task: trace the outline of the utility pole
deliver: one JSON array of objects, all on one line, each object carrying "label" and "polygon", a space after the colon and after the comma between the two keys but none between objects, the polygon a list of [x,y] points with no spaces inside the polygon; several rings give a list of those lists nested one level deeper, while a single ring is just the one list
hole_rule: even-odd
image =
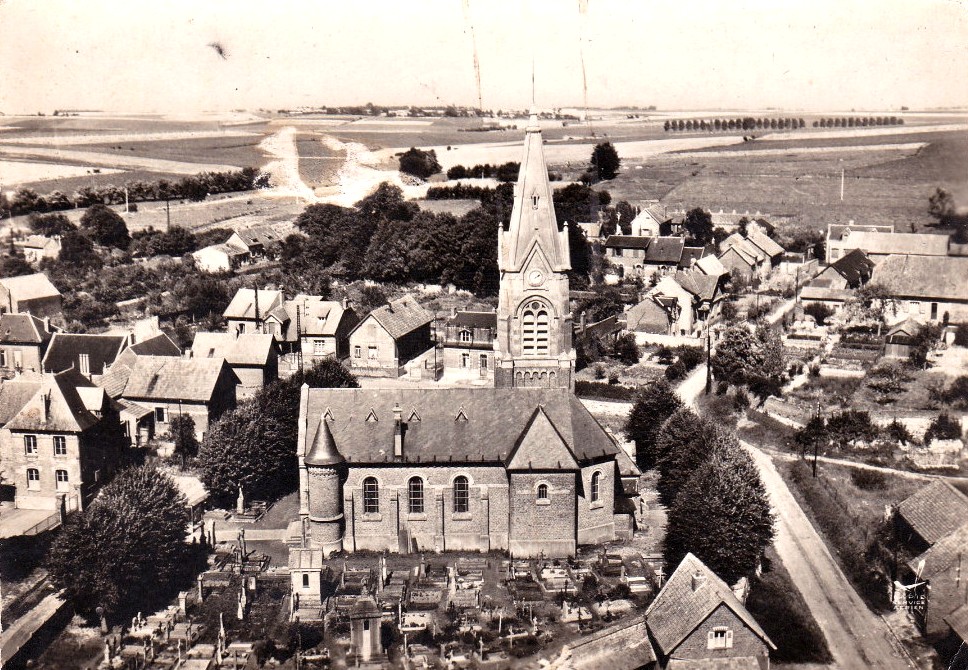
[{"label": "utility pole", "polygon": [[166,198],[165,202],[166,204],[166,232],[170,232],[170,206],[169,199]]},{"label": "utility pole", "polygon": [[841,181],[840,192],[840,200],[843,201],[844,199],[844,189],[845,175],[845,171],[843,167],[842,169]]},{"label": "utility pole", "polygon": [[712,383],[711,368],[711,328],[708,322],[709,317],[707,314],[706,335],[706,372],[705,395],[710,395]]},{"label": "utility pole", "polygon": [[[814,437],[814,455],[812,469],[812,474],[813,478],[817,478],[818,447],[819,449],[819,435],[815,434]],[[821,417],[821,401],[818,395],[816,417],[819,421]]]}]

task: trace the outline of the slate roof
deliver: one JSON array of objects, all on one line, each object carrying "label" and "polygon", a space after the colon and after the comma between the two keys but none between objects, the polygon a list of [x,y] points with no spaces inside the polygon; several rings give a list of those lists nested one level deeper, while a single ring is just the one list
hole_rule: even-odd
[{"label": "slate roof", "polygon": [[463,311],[459,311],[453,316],[447,320],[446,325],[455,327],[471,329],[496,329],[497,323],[497,312]]},{"label": "slate roof", "polygon": [[335,335],[340,325],[347,316],[351,314],[355,317],[355,312],[349,308],[344,308],[342,302],[330,300],[324,300],[320,297],[300,294],[289,300],[285,301],[280,309],[272,312],[273,316],[283,323],[288,319],[288,325],[286,337],[286,341],[295,341],[297,336],[295,329],[298,308],[301,334],[311,336],[316,335],[331,336]]},{"label": "slate roof", "polygon": [[0,278],[0,284],[8,290],[17,301],[25,301],[60,296],[61,294],[43,272],[14,277],[6,277]]},{"label": "slate roof", "polygon": [[[255,306],[256,290],[248,288],[240,288],[222,315],[230,319],[256,319],[256,311]],[[258,291],[259,319],[263,318],[283,302],[282,292],[278,290],[263,289]]]},{"label": "slate roof", "polygon": [[773,239],[766,235],[756,230],[749,230],[747,236],[747,240],[760,249],[768,256],[772,258],[780,255],[784,253],[785,249]]},{"label": "slate roof", "polygon": [[626,313],[627,328],[631,331],[639,331],[649,333],[667,333],[671,322],[667,311],[650,297],[649,297],[629,309]]},{"label": "slate roof", "polygon": [[648,249],[654,238],[650,236],[611,235],[605,240],[604,247],[609,248],[636,249]]},{"label": "slate roof", "polygon": [[671,659],[666,666],[665,670],[761,670],[759,658],[752,656],[735,657],[692,659]]},{"label": "slate roof", "polygon": [[687,269],[693,267],[695,262],[702,258],[706,252],[706,247],[692,247],[684,246],[680,261],[680,266]]},{"label": "slate roof", "polygon": [[158,357],[146,356],[138,359],[131,369],[122,394],[125,399],[156,399],[207,402],[212,399],[220,374],[227,363],[222,359]]},{"label": "slate roof", "polygon": [[[772,649],[776,648],[764,631],[733,593],[730,587],[692,553],[688,553],[659,592],[647,610],[646,617],[652,635],[662,653],[668,655],[698,626],[721,606],[728,608],[748,627]],[[698,575],[702,581],[701,585],[693,589],[693,579]]]},{"label": "slate roof", "polygon": [[79,334],[58,332],[53,335],[43,360],[43,371],[48,372],[59,372],[73,367],[80,370],[80,354],[88,354],[90,374],[102,374],[105,368],[114,363],[128,341],[128,336],[109,334]]},{"label": "slate roof", "polygon": [[119,399],[123,393],[129,377],[131,373],[131,366],[137,361],[137,357],[131,357],[134,359],[127,363],[116,362],[109,371],[96,379],[96,383],[113,399]]},{"label": "slate roof", "polygon": [[911,528],[928,544],[933,544],[942,538],[952,533],[968,519],[968,497],[945,480],[936,480],[902,501],[898,507],[898,512]]},{"label": "slate roof", "polygon": [[0,315],[0,343],[37,344],[42,344],[50,340],[52,333],[45,328],[44,321],[29,314],[17,313],[8,313]]},{"label": "slate roof", "polygon": [[968,284],[968,257],[889,255],[877,264],[874,271],[873,281],[884,287],[895,297],[922,299],[930,299],[963,302],[968,298],[965,288]]},{"label": "slate roof", "polygon": [[830,266],[848,282],[848,286],[855,288],[870,280],[875,266],[874,262],[869,259],[863,250],[855,249],[833,263]]},{"label": "slate roof", "polygon": [[916,574],[919,562],[924,561],[924,568],[921,574],[922,579],[931,579],[937,575],[942,575],[958,563],[959,557],[968,551],[968,522],[965,515],[960,518],[962,525],[938,540],[928,549],[918,557],[911,559],[908,563],[909,568]]},{"label": "slate roof", "polygon": [[193,341],[191,350],[194,358],[209,359],[215,359],[224,358],[229,365],[235,365],[264,366],[270,358],[274,345],[274,339],[271,334],[253,333],[244,333],[237,336],[233,333],[211,332],[197,332]]},{"label": "slate roof", "polygon": [[[572,392],[565,389],[480,388],[420,389],[308,389],[308,408],[301,409],[307,421],[303,454],[312,443],[322,416],[327,411],[332,418],[329,423],[338,452],[350,463],[380,463],[393,460],[394,432],[394,407],[398,404],[407,425],[404,435],[404,461],[410,463],[455,462],[506,462],[540,405],[565,444],[581,462],[615,454],[617,446]],[[376,421],[366,421],[372,410]]]},{"label": "slate roof", "polygon": [[858,231],[852,231],[846,238],[840,237],[840,247],[861,249],[870,254],[907,254],[923,256],[946,256],[948,252],[949,235],[914,233],[893,233]]},{"label": "slate roof", "polygon": [[[94,385],[76,370],[66,370],[60,373],[44,375],[39,388],[27,401],[19,411],[6,423],[5,428],[10,430],[27,431],[82,432],[97,423],[99,419],[92,413],[92,409],[99,410],[104,404],[103,392]],[[89,390],[94,390],[101,394],[101,401],[97,403],[97,396]]]},{"label": "slate roof", "polygon": [[289,568],[292,570],[321,570],[324,566],[324,558],[322,549],[300,548],[292,548],[289,552]]},{"label": "slate roof", "polygon": [[593,633],[584,635],[566,645],[563,651],[568,657],[562,666],[574,670],[629,670],[649,665],[657,660],[648,637],[645,618],[637,615],[613,624]]},{"label": "slate roof", "polygon": [[858,224],[851,223],[847,224],[828,224],[828,238],[835,240],[840,240],[845,230],[852,233],[862,231],[873,232],[890,233],[894,233],[894,225],[880,225]]},{"label": "slate roof", "polygon": [[429,311],[420,306],[413,298],[405,297],[373,310],[370,314],[388,333],[393,339],[398,339],[418,328],[433,321],[434,315]]},{"label": "slate roof", "polygon": [[151,337],[130,345],[128,349],[139,356],[147,355],[152,356],[181,356],[181,351],[177,344],[176,345],[166,333],[160,333]]},{"label": "slate roof", "polygon": [[728,273],[719,258],[714,255],[708,255],[697,260],[695,267],[702,271],[706,274],[712,276],[719,277]]},{"label": "slate roof", "polygon": [[672,265],[678,265],[682,259],[685,246],[685,240],[681,237],[656,237],[653,244],[647,249],[643,261],[645,262],[658,263]]},{"label": "slate roof", "polygon": [[22,376],[12,380],[0,380],[0,426],[5,426],[41,388],[42,382],[40,375],[27,377]]},{"label": "slate roof", "polygon": [[719,283],[719,277],[710,276],[699,272],[693,271],[688,272],[679,271],[674,274],[674,281],[688,292],[704,301],[712,301],[716,294]]},{"label": "slate roof", "polygon": [[968,642],[968,605],[964,605],[944,618],[944,620],[963,642]]}]

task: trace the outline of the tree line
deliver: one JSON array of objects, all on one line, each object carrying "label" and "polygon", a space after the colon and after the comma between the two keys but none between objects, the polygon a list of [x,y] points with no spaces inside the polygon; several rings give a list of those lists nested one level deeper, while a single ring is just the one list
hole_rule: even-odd
[{"label": "tree line", "polygon": [[885,126],[904,125],[904,119],[895,116],[889,117],[856,117],[824,118],[813,121],[813,127],[825,128],[844,127],[862,127]]},{"label": "tree line", "polygon": [[674,119],[666,120],[664,124],[664,131],[691,131],[696,130],[713,132],[718,131],[748,130],[793,129],[806,128],[806,121],[802,118],[763,118],[746,117],[742,118],[718,119]]},{"label": "tree line", "polygon": [[0,213],[9,212],[12,216],[60,211],[75,208],[88,207],[95,204],[110,205],[124,205],[126,200],[131,203],[162,200],[183,199],[202,202],[208,195],[252,190],[269,186],[270,175],[251,166],[237,171],[217,172],[206,172],[188,176],[176,181],[161,179],[154,181],[135,180],[122,186],[108,185],[97,187],[84,186],[71,194],[56,190],[42,196],[34,190],[26,187],[18,189],[11,199],[0,193]]}]

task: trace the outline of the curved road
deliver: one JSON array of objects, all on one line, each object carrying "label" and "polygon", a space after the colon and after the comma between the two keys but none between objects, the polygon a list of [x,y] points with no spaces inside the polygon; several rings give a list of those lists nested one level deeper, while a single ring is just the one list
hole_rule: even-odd
[{"label": "curved road", "polygon": [[798,504],[768,456],[757,448],[743,443],[759,470],[761,478],[768,493],[777,519],[774,546],[823,632],[837,667],[846,670],[871,668],[904,670],[912,667],[884,621],[870,611],[849,583],[808,518]]}]

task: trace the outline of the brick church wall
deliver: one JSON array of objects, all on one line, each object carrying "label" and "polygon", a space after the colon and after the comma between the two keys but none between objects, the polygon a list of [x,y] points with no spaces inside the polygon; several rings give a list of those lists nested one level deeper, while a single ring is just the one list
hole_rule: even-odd
[{"label": "brick church wall", "polygon": [[[574,555],[576,548],[576,489],[574,472],[548,472],[516,471],[510,473],[510,505],[511,523],[510,552],[513,557],[562,557]],[[549,485],[549,496],[546,504],[537,501],[537,487],[542,483]]]},{"label": "brick church wall", "polygon": [[[615,482],[615,469],[614,460],[609,459],[583,468],[581,472],[583,495],[578,498],[578,544],[593,544],[615,540],[614,504]],[[595,472],[600,472],[599,489],[599,499],[595,502],[591,502],[591,480]]]}]

